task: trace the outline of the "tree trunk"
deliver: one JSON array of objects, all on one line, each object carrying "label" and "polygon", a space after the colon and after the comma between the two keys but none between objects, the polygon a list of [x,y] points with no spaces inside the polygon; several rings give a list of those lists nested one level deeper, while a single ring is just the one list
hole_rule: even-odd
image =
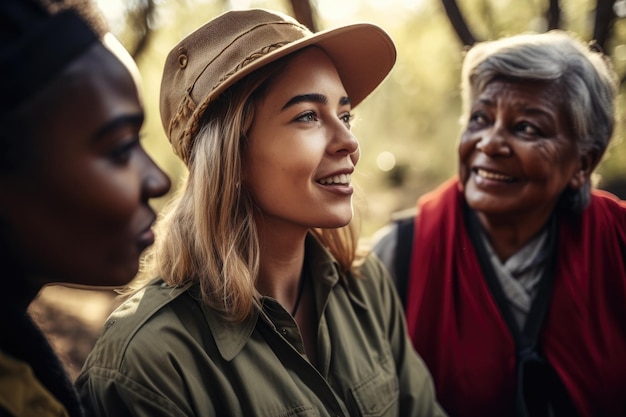
[{"label": "tree trunk", "polygon": [[592,40],[594,40],[601,47],[603,51],[606,51],[607,41],[612,33],[613,23],[616,17],[613,7],[614,0],[597,0]]},{"label": "tree trunk", "polygon": [[548,30],[558,29],[560,28],[561,12],[560,6],[559,4],[559,0],[549,0],[549,5],[547,13]]},{"label": "tree trunk", "polygon": [[289,0],[293,11],[293,16],[301,23],[309,28],[313,32],[317,32],[318,30],[314,17],[312,6],[309,0]]},{"label": "tree trunk", "polygon": [[471,32],[455,0],[441,0],[449,20],[463,45],[468,46],[472,46],[477,40]]}]

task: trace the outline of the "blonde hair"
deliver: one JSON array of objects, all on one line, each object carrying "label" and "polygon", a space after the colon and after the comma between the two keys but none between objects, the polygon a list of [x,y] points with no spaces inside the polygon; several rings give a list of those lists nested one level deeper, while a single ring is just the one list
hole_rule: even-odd
[{"label": "blonde hair", "polygon": [[[247,142],[247,133],[253,120],[255,100],[261,97],[277,74],[287,63],[290,56],[257,70],[227,90],[207,110],[203,116],[200,129],[194,138],[189,160],[189,174],[179,194],[168,206],[156,227],[157,241],[145,257],[140,279],[132,284],[131,290],[140,287],[145,280],[160,276],[168,285],[179,286],[191,281],[199,285],[201,300],[228,320],[241,321],[248,316],[260,298],[255,286],[260,266],[259,240],[253,214],[257,207],[242,180],[242,160]],[[355,219],[349,225],[336,229],[312,229],[312,233],[333,255],[344,272],[348,273],[355,262],[358,233]]]}]

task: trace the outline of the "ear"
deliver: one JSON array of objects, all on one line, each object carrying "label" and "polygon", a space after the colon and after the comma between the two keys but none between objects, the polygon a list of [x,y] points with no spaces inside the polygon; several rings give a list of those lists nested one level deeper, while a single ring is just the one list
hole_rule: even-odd
[{"label": "ear", "polygon": [[577,190],[581,188],[586,182],[591,180],[591,174],[599,162],[599,158],[597,152],[594,150],[590,150],[580,156],[579,165],[577,169],[574,173],[570,181],[569,185],[571,189]]}]

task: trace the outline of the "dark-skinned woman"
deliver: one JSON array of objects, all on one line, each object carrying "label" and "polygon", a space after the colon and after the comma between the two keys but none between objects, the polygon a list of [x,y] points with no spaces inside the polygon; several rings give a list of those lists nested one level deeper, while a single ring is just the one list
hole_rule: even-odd
[{"label": "dark-skinned woman", "polygon": [[138,83],[138,70],[130,56],[108,31],[96,6],[88,1],[57,1],[1,0],[0,5],[0,170],[0,259],[2,266],[2,291],[0,295],[0,416],[74,417],[83,415],[82,407],[65,371],[46,338],[30,318],[27,307],[45,285],[56,284],[79,286],[124,286],[138,271],[140,253],[155,241],[151,227],[157,217],[148,200],[166,194],[171,182],[145,152],[139,140],[144,114]]},{"label": "dark-skinned woman", "polygon": [[381,231],[374,250],[392,272],[404,301],[411,340],[433,374],[439,400],[450,416],[626,416],[626,203],[611,194],[592,189],[591,178],[612,137],[614,126],[615,75],[606,57],[567,33],[555,31],[543,34],[526,34],[478,44],[466,54],[462,72],[463,126],[459,148],[459,175],[419,199],[415,214]]}]

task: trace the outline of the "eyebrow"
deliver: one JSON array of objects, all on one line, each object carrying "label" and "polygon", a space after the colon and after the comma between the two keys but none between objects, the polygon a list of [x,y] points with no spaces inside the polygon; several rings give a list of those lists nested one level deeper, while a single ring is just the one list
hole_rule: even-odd
[{"label": "eyebrow", "polygon": [[[545,109],[538,107],[534,107],[525,105],[517,107],[521,107],[521,113],[528,115],[537,115],[542,116],[540,115],[551,117],[556,116],[547,109]],[[496,101],[489,99],[477,99],[480,103],[486,106],[493,107],[497,106]]]},{"label": "eyebrow", "polygon": [[144,121],[144,114],[130,114],[128,115],[122,115],[108,122],[108,123],[101,127],[94,133],[93,138],[94,140],[98,140],[104,137],[122,126],[126,125],[141,126]]},{"label": "eyebrow", "polygon": [[[281,111],[286,109],[289,107],[299,103],[306,102],[311,102],[323,104],[328,104],[328,99],[325,95],[316,93],[309,94],[304,94],[295,96],[288,101],[281,109]],[[347,105],[351,104],[349,97],[345,96],[340,98],[339,103],[341,105]]]}]

